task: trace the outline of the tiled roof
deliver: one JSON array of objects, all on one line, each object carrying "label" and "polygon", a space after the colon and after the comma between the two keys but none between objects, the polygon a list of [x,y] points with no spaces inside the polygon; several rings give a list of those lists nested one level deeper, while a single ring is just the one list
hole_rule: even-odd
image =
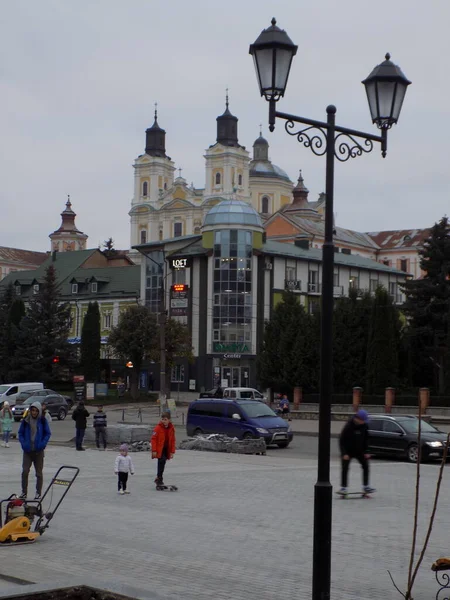
[{"label": "tiled roof", "polygon": [[[263,247],[263,252],[272,255],[292,257],[319,262],[322,262],[322,249],[306,249],[299,247],[294,244],[288,244],[271,240],[267,240]],[[335,264],[361,268],[405,275],[405,272],[389,267],[386,265],[361,256],[354,254],[335,253],[334,258]]]},{"label": "tiled roof", "polygon": [[48,256],[48,252],[40,252],[0,246],[0,261],[9,262],[25,266],[34,265],[38,266],[42,264]]},{"label": "tiled roof", "polygon": [[389,249],[414,248],[418,246],[422,246],[424,241],[430,236],[431,228],[421,229],[399,230],[375,232],[369,232],[366,235],[373,239],[376,244],[382,249]]}]

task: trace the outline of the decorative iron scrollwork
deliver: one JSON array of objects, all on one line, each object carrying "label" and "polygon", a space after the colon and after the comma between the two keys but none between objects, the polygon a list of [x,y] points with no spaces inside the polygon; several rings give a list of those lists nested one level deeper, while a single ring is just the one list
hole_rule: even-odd
[{"label": "decorative iron scrollwork", "polygon": [[[327,133],[325,129],[315,125],[311,125],[300,130],[295,131],[295,122],[292,120],[287,120],[285,124],[285,130],[289,135],[297,137],[298,142],[311,149],[314,154],[321,157],[327,153]],[[341,162],[345,162],[351,158],[356,158],[363,155],[363,153],[370,153],[373,149],[373,141],[369,139],[365,139],[359,143],[356,137],[350,134],[340,132],[335,136],[334,143],[334,156]]]},{"label": "decorative iron scrollwork", "polygon": [[[441,570],[436,570],[435,574],[436,580],[440,588],[436,595],[436,600],[449,600],[450,596],[450,576],[448,573]],[[444,590],[448,590],[445,596],[441,594]]]},{"label": "decorative iron scrollwork", "polygon": [[[362,144],[352,135],[344,133],[339,133],[335,138],[335,147],[334,152],[337,159],[342,162],[345,162],[351,158],[361,157],[363,153],[370,153],[373,149],[373,142],[369,139],[364,139],[364,143]],[[345,140],[339,140],[342,136]]]},{"label": "decorative iron scrollwork", "polygon": [[[286,131],[289,135],[297,137],[297,140],[307,148],[310,148],[315,155],[322,156],[326,153],[327,148],[326,139],[326,131],[320,127],[314,126],[310,126],[298,131],[291,131],[295,126],[294,121],[286,120],[285,127]],[[311,135],[312,132],[315,135]]]}]

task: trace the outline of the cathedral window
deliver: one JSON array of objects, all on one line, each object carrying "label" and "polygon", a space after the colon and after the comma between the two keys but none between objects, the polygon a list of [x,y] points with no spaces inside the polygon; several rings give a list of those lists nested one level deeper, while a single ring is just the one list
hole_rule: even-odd
[{"label": "cathedral window", "polygon": [[180,237],[183,235],[182,228],[183,226],[181,222],[175,222],[173,232],[174,230],[173,236],[176,237]]},{"label": "cathedral window", "polygon": [[140,233],[140,242],[141,244],[145,244],[147,241],[147,231],[145,230],[141,230]]},{"label": "cathedral window", "polygon": [[221,181],[221,175],[218,171],[215,176],[215,183],[216,185],[220,185]]},{"label": "cathedral window", "polygon": [[143,196],[147,196],[148,194],[148,182],[144,182],[143,185],[142,192]]},{"label": "cathedral window", "polygon": [[242,186],[243,179],[241,174],[239,174],[238,177],[238,185],[241,186]]},{"label": "cathedral window", "polygon": [[262,201],[262,208],[261,212],[264,214],[268,214],[269,212],[269,200],[270,200],[268,196],[263,196]]}]

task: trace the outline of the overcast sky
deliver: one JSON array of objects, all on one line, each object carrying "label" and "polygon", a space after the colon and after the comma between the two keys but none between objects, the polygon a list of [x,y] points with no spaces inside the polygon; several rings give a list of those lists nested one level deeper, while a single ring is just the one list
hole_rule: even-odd
[{"label": "overcast sky", "polygon": [[399,123],[389,134],[387,158],[383,160],[377,147],[371,154],[336,166],[335,189],[335,212],[338,225],[362,231],[428,227],[449,211],[449,140],[450,2],[446,0],[316,0],[308,2],[297,0],[170,0],[0,0],[1,15],[0,28],[0,245],[37,250],[50,250],[49,234],[60,226],[60,214],[70,193],[79,228],[89,235],[88,246],[92,248],[112,236],[118,248],[129,248],[129,212],[133,189],[133,160],[144,151],[145,129],[153,123],[154,102],[158,101],[159,123],[166,131],[166,149],[189,183],[204,188],[204,150],[216,141],[216,117],[224,111],[225,87],[230,87],[230,109],[239,119],[239,142],[250,150],[259,133],[259,123],[270,144],[270,158],[295,180],[301,167],[312,201],[324,190],[325,162],[285,133],[281,121],[272,135],[267,129],[268,106],[260,97],[248,48],[274,15],[298,47],[285,96],[278,109],[311,118],[324,119],[327,104],[336,104],[338,124],[375,133],[361,80],[389,53],[413,84],[409,86]]}]

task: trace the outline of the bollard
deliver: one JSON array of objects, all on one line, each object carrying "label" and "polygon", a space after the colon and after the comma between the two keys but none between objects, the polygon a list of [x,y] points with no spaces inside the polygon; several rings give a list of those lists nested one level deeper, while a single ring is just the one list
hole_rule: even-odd
[{"label": "bollard", "polygon": [[430,402],[430,393],[429,388],[420,388],[419,391],[419,400],[421,407],[421,413],[424,414],[426,413]]},{"label": "bollard", "polygon": [[126,421],[125,420],[125,409],[123,409],[122,412],[122,422]]},{"label": "bollard", "polygon": [[362,388],[360,387],[353,387],[353,399],[352,397],[353,409],[356,413],[357,412],[361,403],[362,397]]},{"label": "bollard", "polygon": [[392,406],[394,405],[395,399],[395,388],[389,387],[388,386],[385,390],[385,410],[388,414],[392,412]]}]

